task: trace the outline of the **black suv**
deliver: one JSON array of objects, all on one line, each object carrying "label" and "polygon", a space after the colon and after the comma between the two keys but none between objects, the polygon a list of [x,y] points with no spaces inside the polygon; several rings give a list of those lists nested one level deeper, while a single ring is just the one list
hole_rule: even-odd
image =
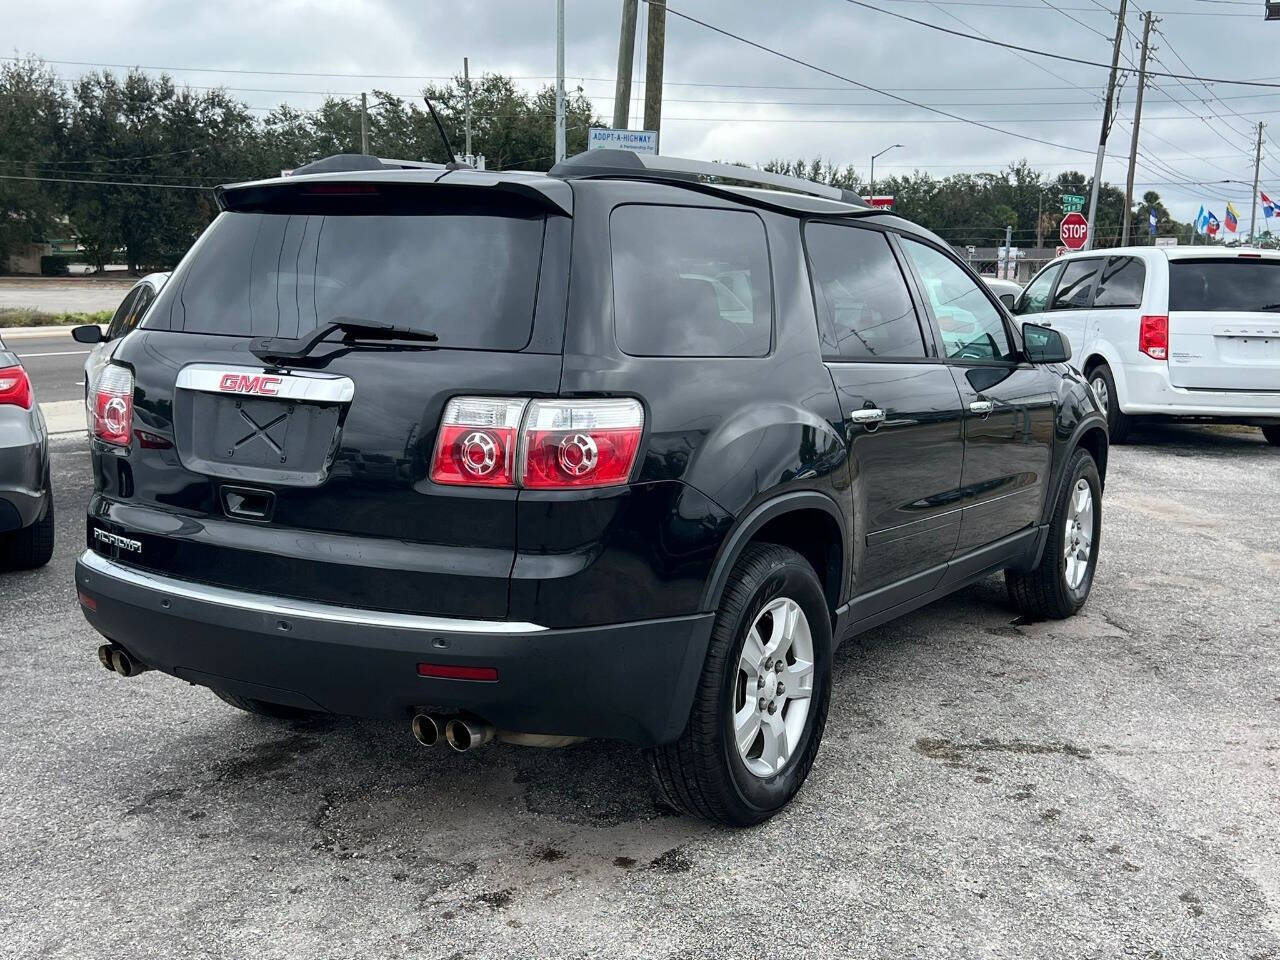
[{"label": "black suv", "polygon": [[317,711],[404,720],[421,741],[468,749],[494,738],[550,746],[581,737],[615,737],[647,748],[656,785],[674,807],[738,826],[765,820],[789,801],[810,771],[827,717],[833,647],[856,634],[1003,569],[1014,605],[1034,617],[1069,617],[1087,600],[1097,556],[1108,441],[1104,418],[1054,330],[1015,325],[985,286],[938,237],[835,188],[714,164],[599,150],[561,162],[548,174],[490,173],[353,157],[331,158],[297,176],[219,188],[221,210],[97,382],[88,545],[74,574],[84,615],[107,639],[98,656],[126,677],[152,667],[204,686],[242,710],[279,717]]}]

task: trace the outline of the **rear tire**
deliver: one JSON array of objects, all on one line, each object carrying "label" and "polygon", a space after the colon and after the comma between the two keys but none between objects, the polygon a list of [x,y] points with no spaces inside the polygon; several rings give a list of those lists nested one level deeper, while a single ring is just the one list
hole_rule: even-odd
[{"label": "rear tire", "polygon": [[224,702],[238,709],[257,716],[280,720],[298,720],[313,717],[316,713],[301,708],[238,696],[216,688],[211,688],[213,693]]},{"label": "rear tire", "polygon": [[[1069,458],[1050,523],[1049,533],[1039,565],[1029,572],[1005,570],[1006,584],[1010,600],[1019,611],[1033,620],[1064,619],[1074,615],[1088,600],[1101,543],[1101,483],[1095,462],[1087,450],[1078,447]],[[1087,501],[1089,511],[1086,523],[1080,513],[1081,504]],[[1081,562],[1079,544],[1085,544],[1088,556]],[[1077,527],[1072,524],[1073,519],[1081,521]]]},{"label": "rear tire", "polygon": [[1125,443],[1134,422],[1133,418],[1121,412],[1116,386],[1113,375],[1106,363],[1101,363],[1088,373],[1089,384],[1103,406],[1108,424],[1108,431],[1111,443]]},{"label": "rear tire", "polygon": [[44,516],[28,527],[6,535],[0,539],[0,567],[20,570],[37,568],[46,565],[52,557],[54,546],[55,518],[52,489],[47,492],[47,504]]},{"label": "rear tire", "polygon": [[677,810],[731,826],[749,826],[766,820],[783,808],[800,789],[814,761],[825,725],[830,691],[831,619],[820,581],[809,563],[794,550],[770,544],[749,545],[729,576],[715,621],[704,665],[687,726],[678,740],[647,751],[652,779],[664,802]]},{"label": "rear tire", "polygon": [[1280,446],[1280,425],[1263,426],[1261,429],[1267,441],[1274,446]]}]

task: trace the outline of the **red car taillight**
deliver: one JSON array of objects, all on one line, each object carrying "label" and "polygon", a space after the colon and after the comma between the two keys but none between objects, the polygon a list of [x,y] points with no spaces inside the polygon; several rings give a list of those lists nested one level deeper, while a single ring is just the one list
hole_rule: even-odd
[{"label": "red car taillight", "polygon": [[1164,315],[1141,316],[1138,348],[1141,352],[1157,360],[1167,360],[1168,354],[1168,317]]},{"label": "red car taillight", "polygon": [[24,369],[20,366],[0,368],[0,405],[15,405],[29,410],[32,405],[32,392],[29,378]]},{"label": "red car taillight", "polygon": [[132,438],[132,403],[134,384],[132,373],[123,366],[111,364],[103,369],[97,380],[93,411],[93,437],[109,444],[128,446]]},{"label": "red car taillight", "polygon": [[501,398],[460,397],[450,400],[445,409],[432,458],[431,479],[437,483],[455,485],[522,487],[532,489],[568,489],[616,485],[627,482],[638,452],[643,429],[643,408],[632,399],[536,400]]},{"label": "red car taillight", "polygon": [[517,442],[521,418],[528,401],[521,399],[458,397],[450,400],[445,409],[437,439],[432,462],[431,479],[440,484],[487,486],[514,486]]},{"label": "red car taillight", "polygon": [[556,489],[609,486],[626,483],[638,452],[643,428],[643,409],[637,401],[629,399],[601,399],[597,400],[532,401],[525,418],[524,437],[524,461],[521,476],[522,486],[533,489]]}]

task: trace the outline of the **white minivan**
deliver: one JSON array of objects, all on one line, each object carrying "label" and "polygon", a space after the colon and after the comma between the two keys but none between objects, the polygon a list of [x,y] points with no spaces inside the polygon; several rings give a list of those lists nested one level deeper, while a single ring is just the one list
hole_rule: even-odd
[{"label": "white minivan", "polygon": [[1183,247],[1131,247],[1069,254],[1053,261],[1034,277],[1013,305],[1014,314],[1060,331],[1071,343],[1072,362],[1084,372],[1108,418],[1112,442],[1122,442],[1136,417],[1153,416],[1206,419],[1260,425],[1269,443],[1280,446],[1280,252],[1187,246]]}]

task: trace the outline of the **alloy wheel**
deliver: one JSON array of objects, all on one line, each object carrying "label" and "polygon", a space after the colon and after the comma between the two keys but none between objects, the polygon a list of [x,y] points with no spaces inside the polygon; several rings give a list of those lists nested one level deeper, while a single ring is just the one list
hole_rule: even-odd
[{"label": "alloy wheel", "polygon": [[740,757],[753,776],[768,778],[780,772],[790,759],[803,736],[809,713],[814,683],[814,645],[809,623],[802,609],[794,600],[781,596],[770,602],[758,613],[747,634],[740,657],[734,690],[733,713],[733,736]]},{"label": "alloy wheel", "polygon": [[1092,490],[1087,480],[1082,477],[1076,483],[1071,494],[1065,521],[1064,552],[1065,576],[1068,587],[1073,591],[1079,590],[1085,579],[1090,562],[1094,529],[1094,511]]}]

